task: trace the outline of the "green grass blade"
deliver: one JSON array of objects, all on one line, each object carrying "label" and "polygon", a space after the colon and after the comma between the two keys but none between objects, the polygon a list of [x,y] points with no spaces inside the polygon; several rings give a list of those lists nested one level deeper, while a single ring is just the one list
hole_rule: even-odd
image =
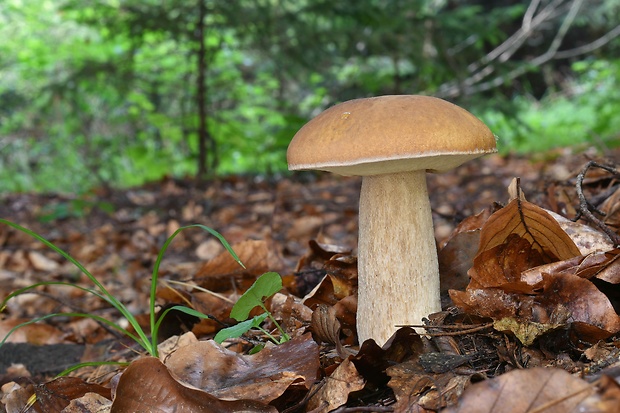
[{"label": "green grass blade", "polygon": [[101,292],[99,296],[109,303],[123,315],[133,327],[140,338],[139,342],[144,348],[146,342],[146,349],[151,348],[148,338],[139,324],[137,320],[129,310],[117,299],[80,263],[68,253],[55,245],[40,235],[33,231],[18,224],[8,220],[0,218],[0,222],[20,231],[36,239],[57,253],[77,267],[97,288]]},{"label": "green grass blade", "polygon": [[[214,236],[218,239],[233,258],[242,268],[246,268],[225,238],[218,232],[211,228],[201,224],[193,224],[181,227],[174,232],[165,242],[159,252],[155,262],[152,275],[150,297],[150,314],[151,336],[151,347],[157,352],[157,333],[160,323],[155,318],[156,316],[155,311],[157,284],[159,269],[165,253],[173,239],[182,231],[191,228],[199,228]],[[203,314],[196,312],[201,315],[192,314],[199,317],[204,318]],[[159,319],[163,320],[163,315]],[[153,355],[157,357],[157,353],[153,354]]]},{"label": "green grass blade", "polygon": [[113,322],[97,315],[81,313],[54,313],[29,320],[14,327],[10,330],[0,342],[1,347],[11,335],[20,328],[32,324],[51,318],[59,316],[89,318],[103,323],[129,337],[150,353],[149,340],[143,341],[137,336]]},{"label": "green grass blade", "polygon": [[184,306],[180,305],[176,305],[168,308],[161,314],[157,320],[151,333],[152,337],[157,337],[157,333],[165,317],[169,312],[174,310],[203,319],[212,319],[213,317],[200,312],[194,309]]},{"label": "green grass blade", "polygon": [[72,283],[59,281],[43,281],[18,289],[7,295],[0,305],[0,312],[4,311],[6,307],[9,300],[17,296],[28,292],[40,286],[55,285],[65,286],[82,290],[86,292],[94,295],[106,301],[107,301],[107,297],[101,294],[95,290],[77,285]]},{"label": "green grass blade", "polygon": [[127,366],[131,363],[128,362],[104,361],[96,361],[92,362],[83,362],[72,366],[64,370],[56,376],[57,378],[65,376],[70,373],[81,368],[93,366],[114,365],[123,366]]}]

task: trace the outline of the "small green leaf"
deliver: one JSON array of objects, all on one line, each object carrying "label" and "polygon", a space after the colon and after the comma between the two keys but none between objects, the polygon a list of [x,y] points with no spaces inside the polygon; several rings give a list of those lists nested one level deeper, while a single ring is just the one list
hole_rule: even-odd
[{"label": "small green leaf", "polygon": [[256,354],[257,353],[262,350],[265,346],[264,344],[260,344],[255,346],[247,353],[250,355]]},{"label": "small green leaf", "polygon": [[266,310],[264,307],[263,302],[265,297],[270,297],[282,289],[282,280],[279,274],[274,272],[267,272],[259,277],[251,287],[240,297],[231,310],[230,317],[238,321],[243,321],[247,319],[251,310],[258,306]]},{"label": "small green leaf", "polygon": [[234,338],[239,337],[244,334],[251,329],[259,327],[262,322],[266,319],[268,315],[266,312],[262,314],[258,315],[249,320],[244,321],[236,325],[223,329],[218,332],[214,338],[214,341],[221,344],[225,340],[229,338]]}]

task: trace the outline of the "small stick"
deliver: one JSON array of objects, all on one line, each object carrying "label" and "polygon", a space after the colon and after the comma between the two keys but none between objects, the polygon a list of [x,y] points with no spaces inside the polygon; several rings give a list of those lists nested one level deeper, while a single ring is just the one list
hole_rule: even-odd
[{"label": "small stick", "polygon": [[582,216],[584,216],[590,221],[600,228],[610,239],[616,248],[620,246],[620,236],[594,215],[591,210],[603,216],[604,214],[588,202],[583,192],[583,188],[582,188],[584,179],[587,172],[591,167],[598,167],[614,175],[620,175],[620,172],[613,167],[600,164],[594,161],[589,161],[577,177],[576,188],[580,203],[580,208],[579,213],[576,218],[578,219]]},{"label": "small stick", "polygon": [[[493,323],[487,323],[476,326],[470,328],[466,328],[459,331],[445,332],[426,332],[422,334],[425,335],[434,337],[441,336],[452,336],[465,335],[471,333],[480,331],[488,328],[493,326]],[[428,330],[435,329],[445,329],[464,328],[459,326],[449,326],[451,325],[443,326],[414,325],[398,325],[395,327],[405,327],[420,328],[424,328]]]}]

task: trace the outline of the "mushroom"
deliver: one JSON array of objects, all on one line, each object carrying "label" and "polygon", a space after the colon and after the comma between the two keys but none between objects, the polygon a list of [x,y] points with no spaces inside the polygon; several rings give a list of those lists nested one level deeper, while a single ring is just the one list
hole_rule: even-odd
[{"label": "mushroom", "polygon": [[419,325],[423,317],[441,310],[439,273],[431,210],[425,176],[425,172],[442,172],[456,167],[467,161],[485,154],[496,152],[496,139],[487,126],[469,112],[453,104],[437,98],[417,95],[394,95],[352,100],[334,106],[321,113],[301,128],[292,139],[287,152],[289,170],[322,170],[344,175],[362,176],[359,211],[358,272],[358,301],[357,326],[359,343],[372,338],[381,346],[396,332],[398,325]]}]

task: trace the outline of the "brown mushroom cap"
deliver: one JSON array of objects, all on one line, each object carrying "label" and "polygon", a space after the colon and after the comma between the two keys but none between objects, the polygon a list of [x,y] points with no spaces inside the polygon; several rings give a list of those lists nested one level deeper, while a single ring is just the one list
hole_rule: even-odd
[{"label": "brown mushroom cap", "polygon": [[485,154],[496,152],[496,139],[487,126],[469,112],[453,104],[438,98],[414,95],[392,95],[347,101],[329,108],[310,121],[298,131],[288,147],[287,156],[289,170],[323,170],[345,175],[373,175],[417,170],[444,171],[454,168],[469,160]]}]

